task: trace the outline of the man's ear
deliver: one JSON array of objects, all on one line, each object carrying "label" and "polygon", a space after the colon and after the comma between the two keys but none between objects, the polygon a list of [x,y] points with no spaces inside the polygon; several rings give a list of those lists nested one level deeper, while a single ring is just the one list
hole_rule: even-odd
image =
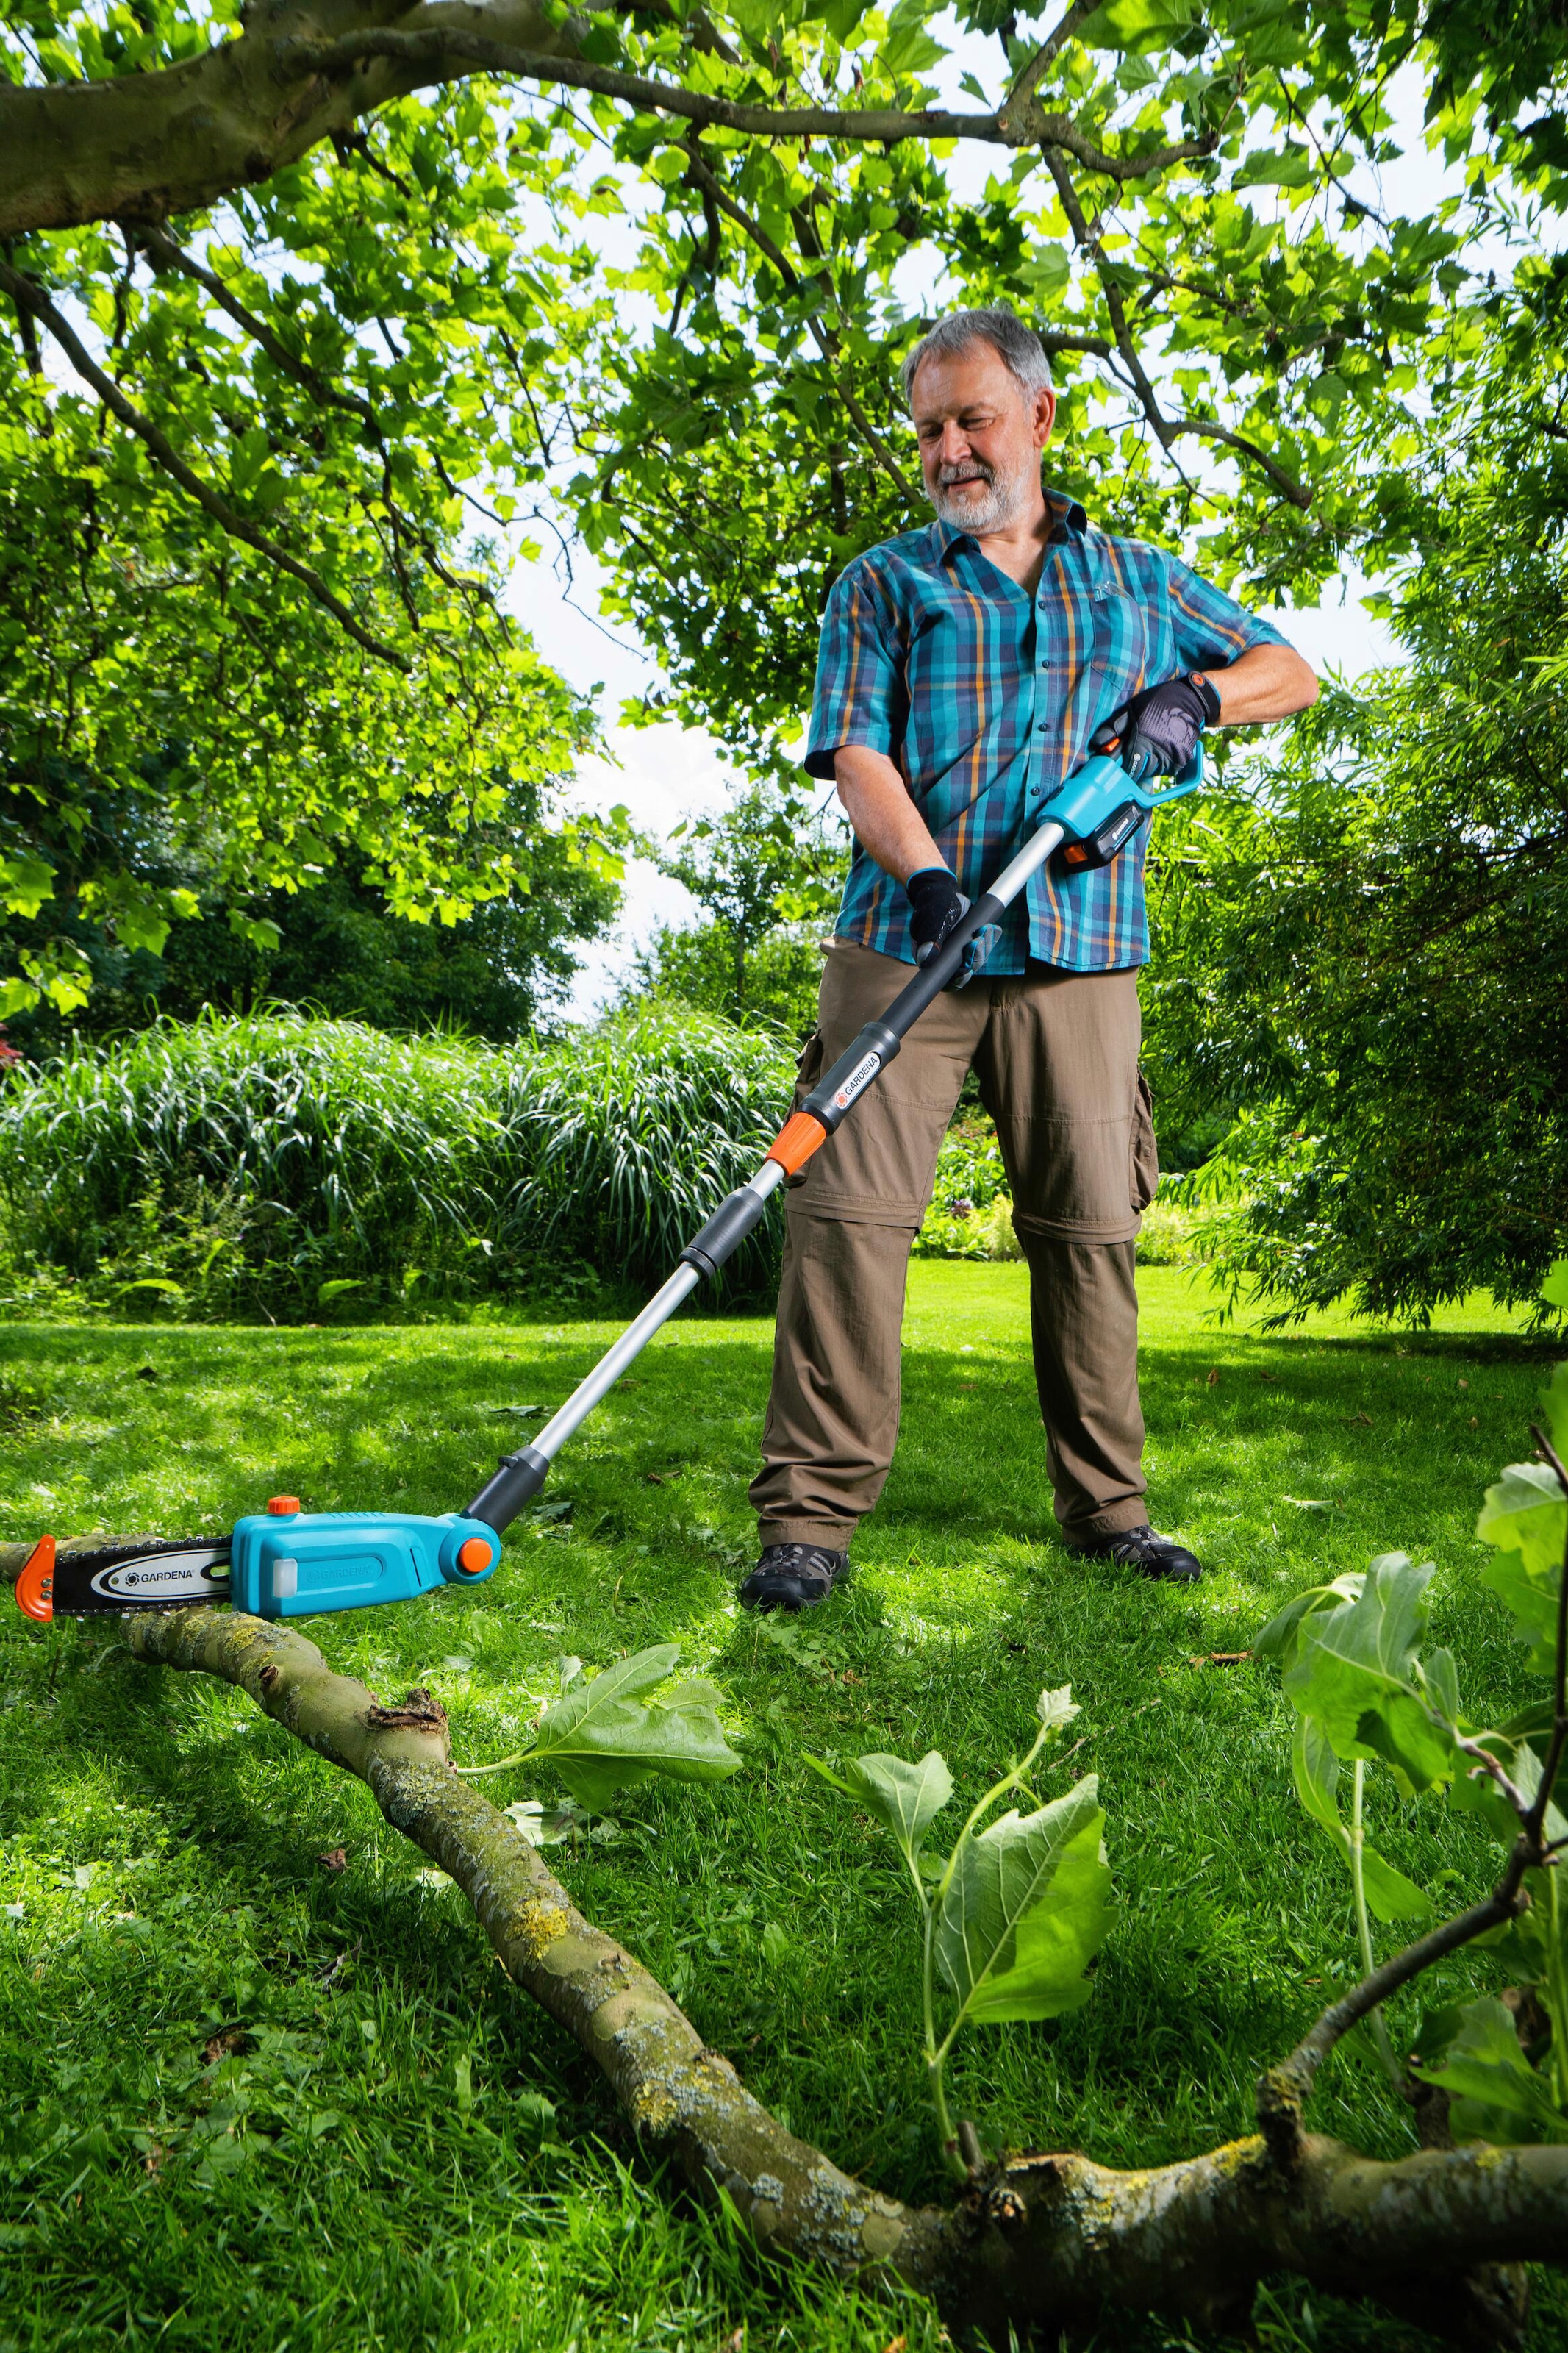
[{"label": "man's ear", "polygon": [[1048,444],[1052,432],[1057,406],[1057,396],[1054,390],[1040,390],[1035,396],[1033,428],[1036,446],[1042,449]]}]

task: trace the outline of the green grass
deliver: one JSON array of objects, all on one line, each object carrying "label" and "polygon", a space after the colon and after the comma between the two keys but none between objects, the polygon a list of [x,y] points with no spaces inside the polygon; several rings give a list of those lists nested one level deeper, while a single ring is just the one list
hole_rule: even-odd
[{"label": "green grass", "polygon": [[[956,2053],[952,2092],[993,2141],[1081,2147],[1113,2164],[1162,2161],[1248,2127],[1252,2081],[1329,1997],[1353,1957],[1348,1884],[1289,1795],[1285,1715],[1269,1670],[1225,1664],[1289,1593],[1394,1547],[1437,1561],[1436,1624],[1477,1710],[1497,1719],[1528,1690],[1471,1534],[1481,1486],[1517,1455],[1550,1356],[1492,1311],[1453,1311],[1414,1339],[1321,1316],[1293,1335],[1212,1331],[1181,1273],[1142,1271],[1154,1521],[1198,1546],[1211,1575],[1186,1592],[1069,1561],[1053,1541],[1028,1353],[1025,1270],[925,1261],[911,1271],[903,1447],[848,1589],[809,1621],[742,1620],[731,1597],[752,1541],[745,1495],[767,1382],[771,1329],[763,1321],[679,1322],[645,1357],[563,1462],[549,1493],[573,1514],[517,1529],[490,1585],[310,1626],[334,1662],[388,1694],[422,1677],[449,1706],[460,1760],[505,1755],[565,1651],[595,1662],[671,1637],[722,1683],[746,1769],[720,1791],[641,1790],[625,1801],[616,1839],[554,1856],[579,1902],[658,1971],[763,2099],[844,2164],[912,2199],[940,2190],[919,2068],[917,1937],[888,1846],[799,1759],[940,1746],[969,1796],[1026,1739],[1040,1685],[1072,1682],[1086,1743],[1065,1768],[1101,1773],[1121,1909],[1089,2004],[1057,2025],[976,2032]],[[576,2048],[506,1983],[462,1903],[380,1820],[370,1799],[219,1686],[140,1668],[81,1630],[30,1627],[6,1607],[0,1648],[0,2348],[133,2347],[647,2348],[931,2348],[940,2333],[926,2307],[771,2266],[648,2165]],[[280,1488],[323,1507],[449,1508],[529,1423],[499,1409],[555,1402],[611,1335],[583,1324],[334,1331],[10,1326],[0,1406],[0,1532],[218,1529]],[[1400,1868],[1464,1901],[1484,1885],[1491,1857],[1472,1820],[1386,1803],[1377,1843]],[[1421,2342],[1405,2327],[1283,2287],[1259,2305],[1262,2344],[1388,2353]],[[1313,2111],[1317,2125],[1391,2156],[1410,2146],[1407,2124],[1362,2059],[1336,2060]],[[1116,2324],[1094,2341],[1146,2353],[1188,2341],[1161,2324]],[[1568,2299],[1548,2284],[1533,2334],[1540,2353],[1561,2343]],[[1487,1980],[1482,1956],[1447,1968],[1447,1989]],[[494,1796],[551,1793],[522,1774],[489,1784]],[[761,1952],[770,1923],[790,1940],[775,1967]]]}]

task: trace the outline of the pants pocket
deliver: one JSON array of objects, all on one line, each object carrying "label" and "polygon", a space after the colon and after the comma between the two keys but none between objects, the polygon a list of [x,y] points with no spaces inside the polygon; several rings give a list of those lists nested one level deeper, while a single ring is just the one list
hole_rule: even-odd
[{"label": "pants pocket", "polygon": [[792,1107],[798,1111],[822,1074],[825,1059],[825,1041],[821,1031],[819,1028],[810,1034],[798,1056]]},{"label": "pants pocket", "polygon": [[1142,1070],[1137,1074],[1135,1107],[1132,1124],[1130,1179],[1131,1207],[1141,1214],[1154,1198],[1159,1179],[1156,1140],[1153,1124],[1152,1094]]},{"label": "pants pocket", "polygon": [[[798,1111],[821,1077],[826,1060],[826,1048],[822,1032],[819,1028],[812,1032],[799,1053],[792,1104],[794,1110]],[[805,1183],[810,1171],[810,1164],[785,1178],[786,1189],[793,1189]]]}]

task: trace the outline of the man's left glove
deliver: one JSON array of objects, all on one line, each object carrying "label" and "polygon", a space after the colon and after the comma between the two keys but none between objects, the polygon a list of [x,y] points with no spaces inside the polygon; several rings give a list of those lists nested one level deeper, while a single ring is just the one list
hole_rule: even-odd
[{"label": "man's left glove", "polygon": [[1154,775],[1177,775],[1187,766],[1203,730],[1220,717],[1220,695],[1206,677],[1194,673],[1165,681],[1135,695],[1097,734],[1096,744],[1105,738],[1107,749],[1119,749],[1123,765],[1139,783]]}]

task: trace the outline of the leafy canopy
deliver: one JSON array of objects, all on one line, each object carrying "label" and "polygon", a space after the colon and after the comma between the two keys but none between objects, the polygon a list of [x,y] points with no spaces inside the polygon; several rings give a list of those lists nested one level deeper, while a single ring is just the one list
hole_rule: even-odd
[{"label": "leafy canopy", "polygon": [[[1353,546],[1408,544],[1417,507],[1404,481],[1431,338],[1466,282],[1457,217],[1391,218],[1345,191],[1348,173],[1390,160],[1389,80],[1414,61],[1451,155],[1472,158],[1472,217],[1491,218],[1496,157],[1547,203],[1563,185],[1552,139],[1516,129],[1525,95],[1556,89],[1563,43],[1535,8],[1490,8],[1485,42],[1460,11],[1321,0],[1110,0],[1047,19],[965,5],[964,107],[943,108],[933,76],[947,58],[921,0],[883,10],[738,0],[706,13],[651,1],[581,18],[542,0],[499,0],[483,58],[443,11],[384,15],[355,1],[156,0],[135,9],[31,0],[0,30],[0,516],[4,904],[31,921],[59,897],[58,824],[85,839],[95,797],[151,791],[180,841],[204,846],[243,933],[255,889],[303,887],[350,849],[401,913],[447,918],[525,881],[526,858],[485,855],[482,833],[508,785],[559,777],[584,740],[583,711],[504,617],[503,577],[531,517],[555,489],[668,675],[641,710],[674,707],[766,765],[799,721],[824,587],[849,554],[921,516],[892,372],[920,326],[901,289],[942,284],[943,301],[1011,300],[1041,325],[1064,378],[1063,476],[1110,523],[1164,536],[1203,528],[1211,569],[1246,572],[1270,596],[1312,590]],[[156,948],[190,899],[110,854],[74,883],[80,908],[123,945]],[[68,925],[25,948],[5,1001],[70,1003],[87,977]],[[138,132],[118,150],[79,104],[83,80],[120,80]]]}]

